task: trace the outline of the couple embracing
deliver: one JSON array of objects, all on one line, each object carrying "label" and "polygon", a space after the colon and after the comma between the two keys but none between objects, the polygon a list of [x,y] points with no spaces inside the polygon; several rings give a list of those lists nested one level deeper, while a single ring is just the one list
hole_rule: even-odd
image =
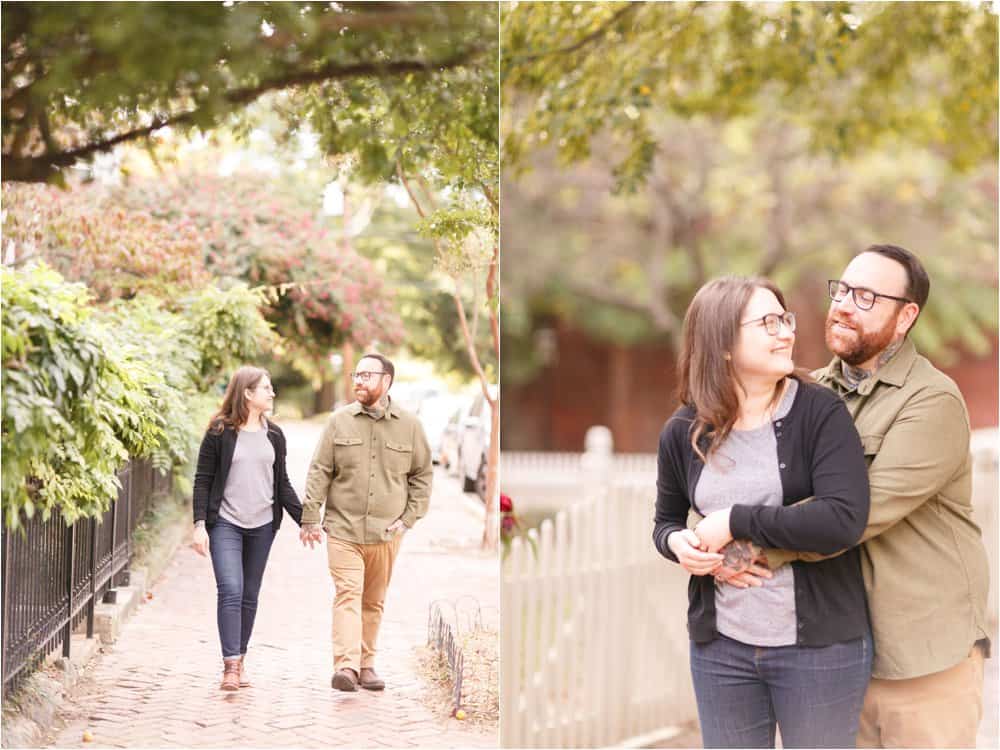
[{"label": "couple embracing", "polygon": [[329,568],[335,587],[333,610],[333,688],[344,691],[382,690],[386,685],[373,668],[386,591],[404,532],[427,512],[432,482],[432,465],[426,437],[417,418],[394,403],[388,394],[395,375],[392,362],[380,354],[366,354],[352,375],[357,401],[334,411],[327,421],[308,471],[305,504],[301,503],[288,478],[286,466],[287,447],[283,431],[265,415],[273,410],[275,392],[265,369],[244,365],[231,377],[220,409],[211,420],[200,448],[193,490],[194,550],[203,555],[210,555],[217,585],[217,623],[224,665],[221,690],[234,691],[251,685],[244,663],[254,624],[260,588],[270,548],[285,511],[300,525],[300,541],[311,548],[326,536]]},{"label": "couple embracing", "polygon": [[657,550],[690,573],[688,621],[691,670],[705,747],[774,747],[777,727],[784,747],[974,747],[983,707],[983,660],[989,656],[986,617],[989,568],[980,530],[972,518],[970,432],[966,406],[956,384],[918,353],[908,336],[928,298],[930,282],[923,265],[911,252],[893,245],[873,245],[856,256],[830,287],[825,343],[835,358],[811,376],[796,372],[793,361],[796,321],[779,289],[767,280],[730,277],[709,282],[695,296],[686,314],[679,366],[681,407],[667,422],[660,437],[654,539]]}]

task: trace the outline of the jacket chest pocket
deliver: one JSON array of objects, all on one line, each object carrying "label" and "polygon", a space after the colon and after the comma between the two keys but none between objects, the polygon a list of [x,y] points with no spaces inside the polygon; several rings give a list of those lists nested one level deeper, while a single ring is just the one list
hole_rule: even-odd
[{"label": "jacket chest pocket", "polygon": [[413,449],[412,444],[408,444],[387,440],[385,442],[385,457],[387,469],[393,473],[405,473],[409,471],[411,466]]},{"label": "jacket chest pocket", "polygon": [[349,437],[334,437],[334,458],[335,466],[339,467],[352,468],[356,467],[360,464],[363,451],[363,441],[361,438]]}]

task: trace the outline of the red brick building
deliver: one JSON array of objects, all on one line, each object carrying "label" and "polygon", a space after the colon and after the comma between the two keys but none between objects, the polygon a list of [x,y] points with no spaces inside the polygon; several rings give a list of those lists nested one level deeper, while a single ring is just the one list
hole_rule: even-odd
[{"label": "red brick building", "polygon": [[[607,425],[613,432],[616,452],[654,452],[663,423],[675,407],[675,361],[672,349],[664,345],[620,346],[598,341],[564,323],[557,323],[553,363],[530,382],[517,385],[504,383],[501,416],[503,450],[582,451],[585,432],[593,424]],[[955,365],[941,368],[958,383],[966,400],[973,429],[998,425],[998,339],[994,335],[992,351],[984,356],[963,355]],[[830,359],[824,343],[822,317],[800,321],[796,345],[796,363],[810,369],[826,364]]]}]

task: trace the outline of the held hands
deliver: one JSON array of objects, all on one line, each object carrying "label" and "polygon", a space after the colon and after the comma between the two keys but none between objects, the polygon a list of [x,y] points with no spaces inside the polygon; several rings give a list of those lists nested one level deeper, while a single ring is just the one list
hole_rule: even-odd
[{"label": "held hands", "polygon": [[209,545],[209,537],[206,529],[202,526],[196,526],[193,533],[192,545],[191,545],[195,552],[203,556],[207,556]]},{"label": "held hands", "polygon": [[773,576],[759,547],[748,540],[732,540],[729,525],[729,510],[710,513],[695,528],[671,533],[667,544],[677,557],[682,567],[693,575],[713,575],[719,583],[728,583],[739,588],[756,587],[763,585],[763,581]]},{"label": "held hands", "polygon": [[760,548],[748,540],[733,540],[720,550],[723,556],[723,561],[721,565],[713,574],[717,582],[731,584],[739,588],[758,587],[763,585],[763,579],[770,579],[774,575],[769,568]]},{"label": "held hands", "polygon": [[322,544],[323,538],[323,529],[317,524],[303,524],[300,529],[300,540],[305,547],[307,544],[311,550],[317,544]]}]

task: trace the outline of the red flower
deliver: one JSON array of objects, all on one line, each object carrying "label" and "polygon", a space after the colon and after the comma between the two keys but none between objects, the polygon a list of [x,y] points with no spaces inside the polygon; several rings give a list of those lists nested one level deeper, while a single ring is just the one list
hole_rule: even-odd
[{"label": "red flower", "polygon": [[505,494],[500,494],[500,508],[501,512],[513,512],[513,505],[512,500],[509,496]]},{"label": "red flower", "polygon": [[508,533],[512,531],[516,523],[514,518],[510,516],[506,516],[502,518],[501,524],[502,530]]}]

